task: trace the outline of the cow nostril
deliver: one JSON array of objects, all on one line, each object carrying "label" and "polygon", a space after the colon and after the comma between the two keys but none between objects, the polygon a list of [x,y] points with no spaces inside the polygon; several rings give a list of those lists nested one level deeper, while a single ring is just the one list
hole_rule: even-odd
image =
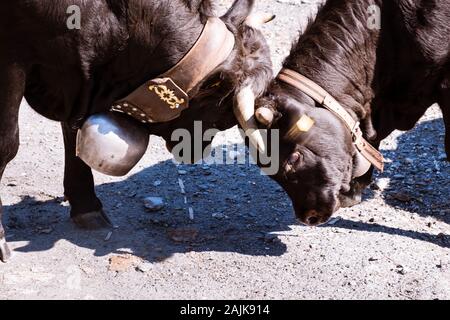
[{"label": "cow nostril", "polygon": [[312,217],[307,218],[307,223],[312,226],[317,225],[319,221],[319,218],[315,216],[310,216]]}]

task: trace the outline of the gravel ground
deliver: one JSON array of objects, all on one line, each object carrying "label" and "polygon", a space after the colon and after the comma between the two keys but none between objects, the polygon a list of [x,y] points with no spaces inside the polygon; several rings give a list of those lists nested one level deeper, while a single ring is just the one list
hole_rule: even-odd
[{"label": "gravel ground", "polygon": [[[129,176],[119,180],[96,174],[98,193],[116,226],[113,231],[81,231],[69,222],[69,207],[62,201],[63,145],[59,125],[37,115],[24,103],[21,113],[21,148],[18,156],[7,168],[2,184],[8,240],[15,253],[10,263],[0,265],[0,299],[57,299],[137,299],[258,299],[262,298],[295,299],[450,299],[450,165],[446,162],[443,148],[444,130],[441,113],[437,107],[432,107],[414,130],[408,133],[395,133],[384,142],[382,150],[388,160],[386,172],[378,177],[362,205],[343,211],[325,227],[313,228],[296,225],[289,199],[279,187],[262,175],[256,167],[239,165],[217,166],[176,166],[159,138],[154,137],[145,157]],[[277,67],[290,49],[291,40],[297,37],[296,31],[317,8],[318,1],[279,0],[260,1],[259,8],[278,14],[277,20],[266,28]],[[152,212],[145,208],[143,199],[150,196],[162,197],[166,203],[160,211]],[[235,129],[222,134],[215,141],[216,145],[229,145],[239,139]],[[227,0],[220,5],[231,3]]]}]

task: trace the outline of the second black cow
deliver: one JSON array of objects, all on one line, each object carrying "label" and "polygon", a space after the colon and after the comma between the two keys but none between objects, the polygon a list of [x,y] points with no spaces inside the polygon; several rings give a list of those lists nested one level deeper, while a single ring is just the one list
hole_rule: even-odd
[{"label": "second black cow", "polygon": [[[341,104],[353,122],[360,123],[364,138],[375,147],[395,129],[406,130],[412,129],[419,119],[432,104],[439,103],[444,115],[447,133],[446,138],[446,152],[450,155],[450,2],[435,0],[367,0],[359,1],[328,0],[302,35],[284,64],[284,68],[304,76],[325,90]],[[280,145],[281,160],[279,173],[272,177],[286,190],[293,202],[297,217],[309,226],[325,223],[339,208],[353,205],[361,201],[361,192],[371,181],[372,169],[361,177],[358,153],[354,145],[351,132],[344,122],[305,92],[279,78],[271,84],[268,95],[258,101],[256,115],[264,128],[280,129],[282,138]],[[307,133],[299,134],[294,139],[288,134],[291,129],[304,115],[314,123]]]}]

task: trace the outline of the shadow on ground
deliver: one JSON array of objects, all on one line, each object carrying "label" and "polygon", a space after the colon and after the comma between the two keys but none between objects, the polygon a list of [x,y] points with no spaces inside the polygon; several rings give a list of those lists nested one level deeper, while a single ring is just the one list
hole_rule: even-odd
[{"label": "shadow on ground", "polygon": [[[65,240],[82,247],[94,250],[96,256],[103,256],[112,253],[131,252],[150,261],[162,261],[176,253],[213,251],[238,253],[257,256],[280,256],[286,252],[286,246],[275,237],[267,234],[274,232],[288,231],[295,221],[289,201],[280,188],[259,173],[257,168],[243,165],[206,167],[198,165],[183,166],[183,175],[179,175],[179,169],[170,161],[166,161],[146,169],[120,182],[104,184],[97,187],[97,192],[114,224],[118,226],[109,241],[104,241],[109,230],[97,231],[87,231],[76,229],[68,219],[69,209],[62,206],[61,199],[51,199],[47,201],[38,201],[25,195],[20,203],[5,208],[8,241],[27,241],[28,245],[14,249],[20,252],[44,251],[53,247],[58,241]],[[145,209],[143,199],[149,196],[164,197],[166,205],[162,211],[150,212]],[[178,178],[183,179],[186,195],[181,193]],[[194,220],[190,220],[189,207],[193,208]]]},{"label": "shadow on ground", "polygon": [[[397,140],[397,149],[383,151],[385,158],[392,162],[387,164],[385,172],[376,176],[378,180],[388,181],[387,186],[382,192],[382,197],[388,205],[422,216],[433,216],[442,221],[450,224],[450,172],[450,164],[447,160],[444,148],[445,130],[442,119],[420,123],[416,128],[400,136]],[[374,197],[377,192],[375,183],[375,187],[365,193],[366,199]]]},{"label": "shadow on ground", "polygon": [[[447,160],[444,148],[445,130],[442,118],[418,124],[414,129],[399,136],[396,148],[382,151],[388,161],[385,172],[376,175],[374,185],[364,193],[364,202],[377,196],[381,196],[385,203],[392,207],[425,217],[433,217],[450,225],[450,164]],[[450,248],[450,235],[441,234],[435,235],[429,233],[384,226],[376,223],[367,223],[356,221],[343,220],[336,226],[340,228],[408,237],[414,239],[429,242],[442,247]],[[383,183],[387,186],[379,190]]]},{"label": "shadow on ground", "polygon": [[[52,199],[42,202],[25,196],[20,203],[6,207],[8,241],[27,241],[27,245],[14,249],[23,252],[50,250],[58,241],[64,240],[94,251],[95,256],[102,256],[112,253],[131,252],[152,262],[164,260],[176,253],[217,251],[237,253],[255,256],[281,256],[287,251],[286,245],[269,233],[288,232],[295,223],[289,200],[281,189],[266,177],[262,176],[257,168],[242,165],[205,167],[196,165],[183,167],[184,172],[181,176],[178,168],[169,160],[146,169],[120,182],[101,185],[97,187],[98,194],[103,201],[108,214],[119,228],[114,230],[111,239],[105,241],[108,230],[91,232],[76,229],[68,220],[68,208],[62,208],[61,199]],[[399,136],[397,149],[384,152],[386,158],[393,161],[387,165],[387,171],[376,178],[390,178],[390,184],[380,195],[390,205],[412,213],[424,216],[433,216],[450,224],[449,202],[450,186],[450,167],[443,157],[444,128],[441,119],[420,124],[415,130]],[[425,233],[348,220],[342,220],[332,227],[403,236],[429,242],[444,247],[450,247],[450,236]],[[158,212],[147,212],[143,205],[143,197],[157,196],[165,198],[166,207]],[[374,198],[379,191],[367,190],[366,199]],[[181,193],[178,178],[183,180],[187,195]],[[188,207],[193,207],[194,221],[189,218]]]}]

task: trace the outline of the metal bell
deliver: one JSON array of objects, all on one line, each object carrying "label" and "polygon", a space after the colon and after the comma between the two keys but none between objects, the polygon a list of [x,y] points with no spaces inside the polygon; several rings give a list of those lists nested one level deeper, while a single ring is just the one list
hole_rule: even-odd
[{"label": "metal bell", "polygon": [[93,115],[87,119],[80,130],[78,131],[76,152],[77,156],[93,169],[101,173],[112,176],[123,176],[129,173],[134,166],[141,160],[145,153],[149,144],[150,138],[148,130],[141,124],[127,115],[114,112],[107,112]]}]

